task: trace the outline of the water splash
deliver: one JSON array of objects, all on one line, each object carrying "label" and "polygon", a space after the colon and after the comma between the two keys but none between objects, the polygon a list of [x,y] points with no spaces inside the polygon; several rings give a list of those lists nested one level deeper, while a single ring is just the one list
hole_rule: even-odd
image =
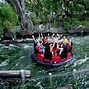
[{"label": "water splash", "polygon": [[76,58],[76,62],[75,60],[73,67],[78,66],[76,65],[80,65],[84,63],[88,60],[89,60],[89,57],[87,57],[86,54],[84,59],[81,59],[77,60]]},{"label": "water splash", "polygon": [[6,60],[0,64],[0,67],[3,67],[7,65],[9,60],[11,59],[8,59]]},{"label": "water splash", "polygon": [[30,46],[26,44],[26,46],[25,44],[23,48],[25,49],[28,49]]},{"label": "water splash", "polygon": [[44,89],[41,84],[41,82],[39,82],[35,85],[39,87],[39,89]]}]

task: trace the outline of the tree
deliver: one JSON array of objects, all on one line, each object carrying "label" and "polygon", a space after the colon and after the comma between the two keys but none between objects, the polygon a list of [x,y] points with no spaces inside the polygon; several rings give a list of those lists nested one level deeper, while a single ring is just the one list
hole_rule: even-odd
[{"label": "tree", "polygon": [[7,3],[5,2],[0,2],[0,33],[3,33],[3,29],[6,28],[10,29],[14,26],[16,26],[18,19],[18,18],[12,7]]},{"label": "tree", "polygon": [[28,11],[35,14],[36,15],[32,18],[36,17],[34,18],[39,18],[45,20],[46,18],[46,23],[48,19],[49,21],[49,17],[52,22],[55,20],[62,19],[60,18],[65,17],[61,15],[65,15],[69,17],[72,17],[76,15],[76,16],[80,14],[81,11],[85,10],[86,6],[85,2],[83,1],[85,0],[78,0],[80,1],[76,0],[26,0],[26,4]]},{"label": "tree", "polygon": [[25,5],[24,0],[6,0],[7,2],[12,4],[12,5],[15,9],[19,16],[19,18],[21,25],[20,23],[22,30],[27,30],[30,34],[32,29],[33,29],[33,25],[30,19],[28,19],[27,15],[25,13]]}]

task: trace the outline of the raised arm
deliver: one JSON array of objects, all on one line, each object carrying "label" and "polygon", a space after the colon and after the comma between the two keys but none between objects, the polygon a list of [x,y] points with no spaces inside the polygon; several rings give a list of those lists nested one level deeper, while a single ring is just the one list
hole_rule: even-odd
[{"label": "raised arm", "polygon": [[52,34],[52,38],[53,38],[55,34]]},{"label": "raised arm", "polygon": [[36,41],[34,35],[32,35],[33,40]]},{"label": "raised arm", "polygon": [[58,33],[57,35],[59,37],[60,37]]}]

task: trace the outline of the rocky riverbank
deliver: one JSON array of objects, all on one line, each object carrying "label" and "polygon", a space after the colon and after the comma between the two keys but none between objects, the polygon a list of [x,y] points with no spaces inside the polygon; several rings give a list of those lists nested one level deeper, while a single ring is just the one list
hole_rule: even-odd
[{"label": "rocky riverbank", "polygon": [[[26,38],[31,38],[33,34],[43,33],[43,34],[49,33],[52,34],[52,33],[67,34],[67,35],[89,35],[89,27],[77,27],[78,28],[66,29],[66,30],[64,30],[60,27],[59,28],[50,28],[50,29],[35,29],[31,31],[31,33],[28,32],[27,31],[23,31],[23,30],[21,31],[21,32],[17,32],[14,35],[15,36],[15,39],[20,39],[23,38],[23,39],[26,39]],[[13,34],[11,35],[11,33],[10,32],[7,32],[4,35],[2,40],[12,40],[13,39],[13,36],[12,36]],[[22,33],[24,33],[23,35]],[[23,31],[23,32],[22,31]],[[26,32],[26,33],[25,33]],[[5,35],[6,34],[6,35]]]},{"label": "rocky riverbank", "polygon": [[45,29],[33,30],[33,34],[36,33],[53,33],[66,34],[75,34],[78,35],[76,34],[80,35],[78,34],[82,35],[80,34],[84,35],[82,34],[87,35],[89,34],[89,27],[84,27],[86,28],[82,27],[79,27],[66,30],[64,30],[60,27],[61,28],[53,28],[47,29],[43,30]]}]

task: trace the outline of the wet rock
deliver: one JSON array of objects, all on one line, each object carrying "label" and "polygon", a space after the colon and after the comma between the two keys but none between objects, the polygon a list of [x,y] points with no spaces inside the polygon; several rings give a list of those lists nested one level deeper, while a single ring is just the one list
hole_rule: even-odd
[{"label": "wet rock", "polygon": [[6,28],[5,27],[2,40],[12,40],[14,36],[13,32],[10,31]]},{"label": "wet rock", "polygon": [[81,35],[89,34],[89,27],[78,27],[66,30],[65,31],[62,27],[56,28],[51,27],[50,29],[41,29],[33,30],[33,33],[53,33],[66,34],[81,34],[79,35],[83,34]]},{"label": "wet rock", "polygon": [[81,35],[87,34],[85,35],[89,34],[89,27],[77,27],[79,28],[70,29],[66,31],[70,34],[76,34],[80,35],[83,34]]}]

